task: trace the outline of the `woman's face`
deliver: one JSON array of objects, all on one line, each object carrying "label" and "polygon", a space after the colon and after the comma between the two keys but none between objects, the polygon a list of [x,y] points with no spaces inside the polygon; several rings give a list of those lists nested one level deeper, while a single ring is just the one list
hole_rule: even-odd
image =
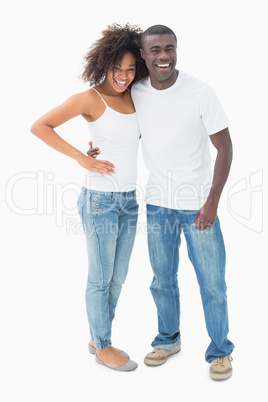
[{"label": "woman's face", "polygon": [[126,53],[120,63],[116,63],[114,67],[109,69],[107,75],[106,79],[107,79],[112,88],[118,92],[124,92],[133,80],[135,76],[136,68],[136,58],[130,53]]}]

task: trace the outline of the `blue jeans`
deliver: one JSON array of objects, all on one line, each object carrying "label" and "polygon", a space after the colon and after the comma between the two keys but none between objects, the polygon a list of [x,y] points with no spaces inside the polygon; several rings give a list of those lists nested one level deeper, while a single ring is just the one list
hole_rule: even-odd
[{"label": "blue jeans", "polygon": [[154,276],[150,289],[158,311],[158,334],[151,345],[155,348],[170,350],[181,344],[180,323],[180,297],[177,277],[179,261],[179,249],[181,242],[181,232],[184,231],[189,257],[194,267],[200,289],[207,330],[211,341],[207,349],[205,356],[206,361],[210,363],[216,358],[230,355],[234,346],[227,338],[228,330],[228,318],[225,273],[225,249],[218,216],[211,230],[198,231],[193,225],[197,212],[193,210],[178,210],[159,207],[147,204],[148,241],[149,253]]},{"label": "blue jeans", "polygon": [[81,216],[86,237],[89,267],[88,270],[88,278],[86,292],[86,304],[89,326],[92,339],[96,348],[101,349],[111,346],[111,329],[119,296],[128,271],[129,262],[134,242],[136,232],[138,212],[138,205],[136,199],[136,191],[125,192],[101,192],[88,189],[83,187],[77,203],[78,209]]}]

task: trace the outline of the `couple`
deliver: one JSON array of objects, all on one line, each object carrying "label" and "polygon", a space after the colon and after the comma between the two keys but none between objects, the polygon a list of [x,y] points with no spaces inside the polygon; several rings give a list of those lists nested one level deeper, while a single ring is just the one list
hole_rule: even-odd
[{"label": "couple", "polygon": [[[91,89],[71,97],[65,102],[42,117],[33,124],[31,131],[46,143],[60,152],[74,159],[87,171],[84,184],[78,200],[78,209],[81,216],[85,232],[89,263],[86,302],[91,338],[89,350],[100,364],[117,371],[131,371],[139,366],[123,351],[112,346],[111,339],[111,327],[121,289],[126,277],[136,232],[138,209],[135,190],[138,144],[141,137],[144,160],[150,172],[146,195],[149,255],[154,275],[150,289],[156,305],[158,314],[158,334],[152,343],[154,349],[144,359],[145,365],[156,366],[165,363],[169,356],[179,352],[181,348],[180,319],[180,298],[177,278],[181,232],[185,235],[189,257],[194,267],[200,288],[207,330],[211,341],[206,351],[205,360],[210,363],[210,377],[215,380],[227,379],[232,375],[231,356],[234,345],[227,339],[228,329],[228,319],[225,274],[225,250],[217,212],[220,196],[228,176],[232,158],[232,147],[228,128],[229,122],[213,90],[196,79],[175,68],[177,60],[177,39],[173,31],[164,25],[155,25],[142,32],[137,26],[112,24],[103,32],[101,38],[95,42],[85,57],[85,67],[81,78],[91,84]],[[90,158],[59,137],[53,129],[79,114],[88,122],[93,142],[98,148],[91,149]],[[209,139],[217,150],[213,177],[210,167]]]}]

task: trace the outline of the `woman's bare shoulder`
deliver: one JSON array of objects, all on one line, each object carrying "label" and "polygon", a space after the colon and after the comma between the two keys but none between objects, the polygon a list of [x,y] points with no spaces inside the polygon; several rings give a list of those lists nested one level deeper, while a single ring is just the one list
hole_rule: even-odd
[{"label": "woman's bare shoulder", "polygon": [[82,113],[80,114],[86,114],[90,115],[95,112],[94,111],[95,109],[99,107],[100,102],[100,98],[98,94],[91,88],[84,91],[73,95],[66,101],[68,102],[75,107],[79,108],[80,109]]},{"label": "woman's bare shoulder", "polygon": [[91,88],[87,90],[82,92],[75,95],[76,99],[76,100],[80,105],[81,110],[83,110],[82,115],[87,121],[93,121],[98,118],[99,118],[101,114],[103,114],[105,107],[105,106],[100,96],[96,91]]},{"label": "woman's bare shoulder", "polygon": [[81,103],[81,104],[92,105],[96,102],[96,92],[91,88],[90,88],[85,91],[78,93],[75,94],[70,97],[70,100]]}]

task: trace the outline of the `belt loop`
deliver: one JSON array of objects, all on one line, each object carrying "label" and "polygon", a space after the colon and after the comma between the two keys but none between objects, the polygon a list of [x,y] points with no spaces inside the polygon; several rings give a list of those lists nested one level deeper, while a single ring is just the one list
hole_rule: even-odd
[{"label": "belt loop", "polygon": [[114,192],[112,192],[111,195],[111,199],[114,200]]}]

